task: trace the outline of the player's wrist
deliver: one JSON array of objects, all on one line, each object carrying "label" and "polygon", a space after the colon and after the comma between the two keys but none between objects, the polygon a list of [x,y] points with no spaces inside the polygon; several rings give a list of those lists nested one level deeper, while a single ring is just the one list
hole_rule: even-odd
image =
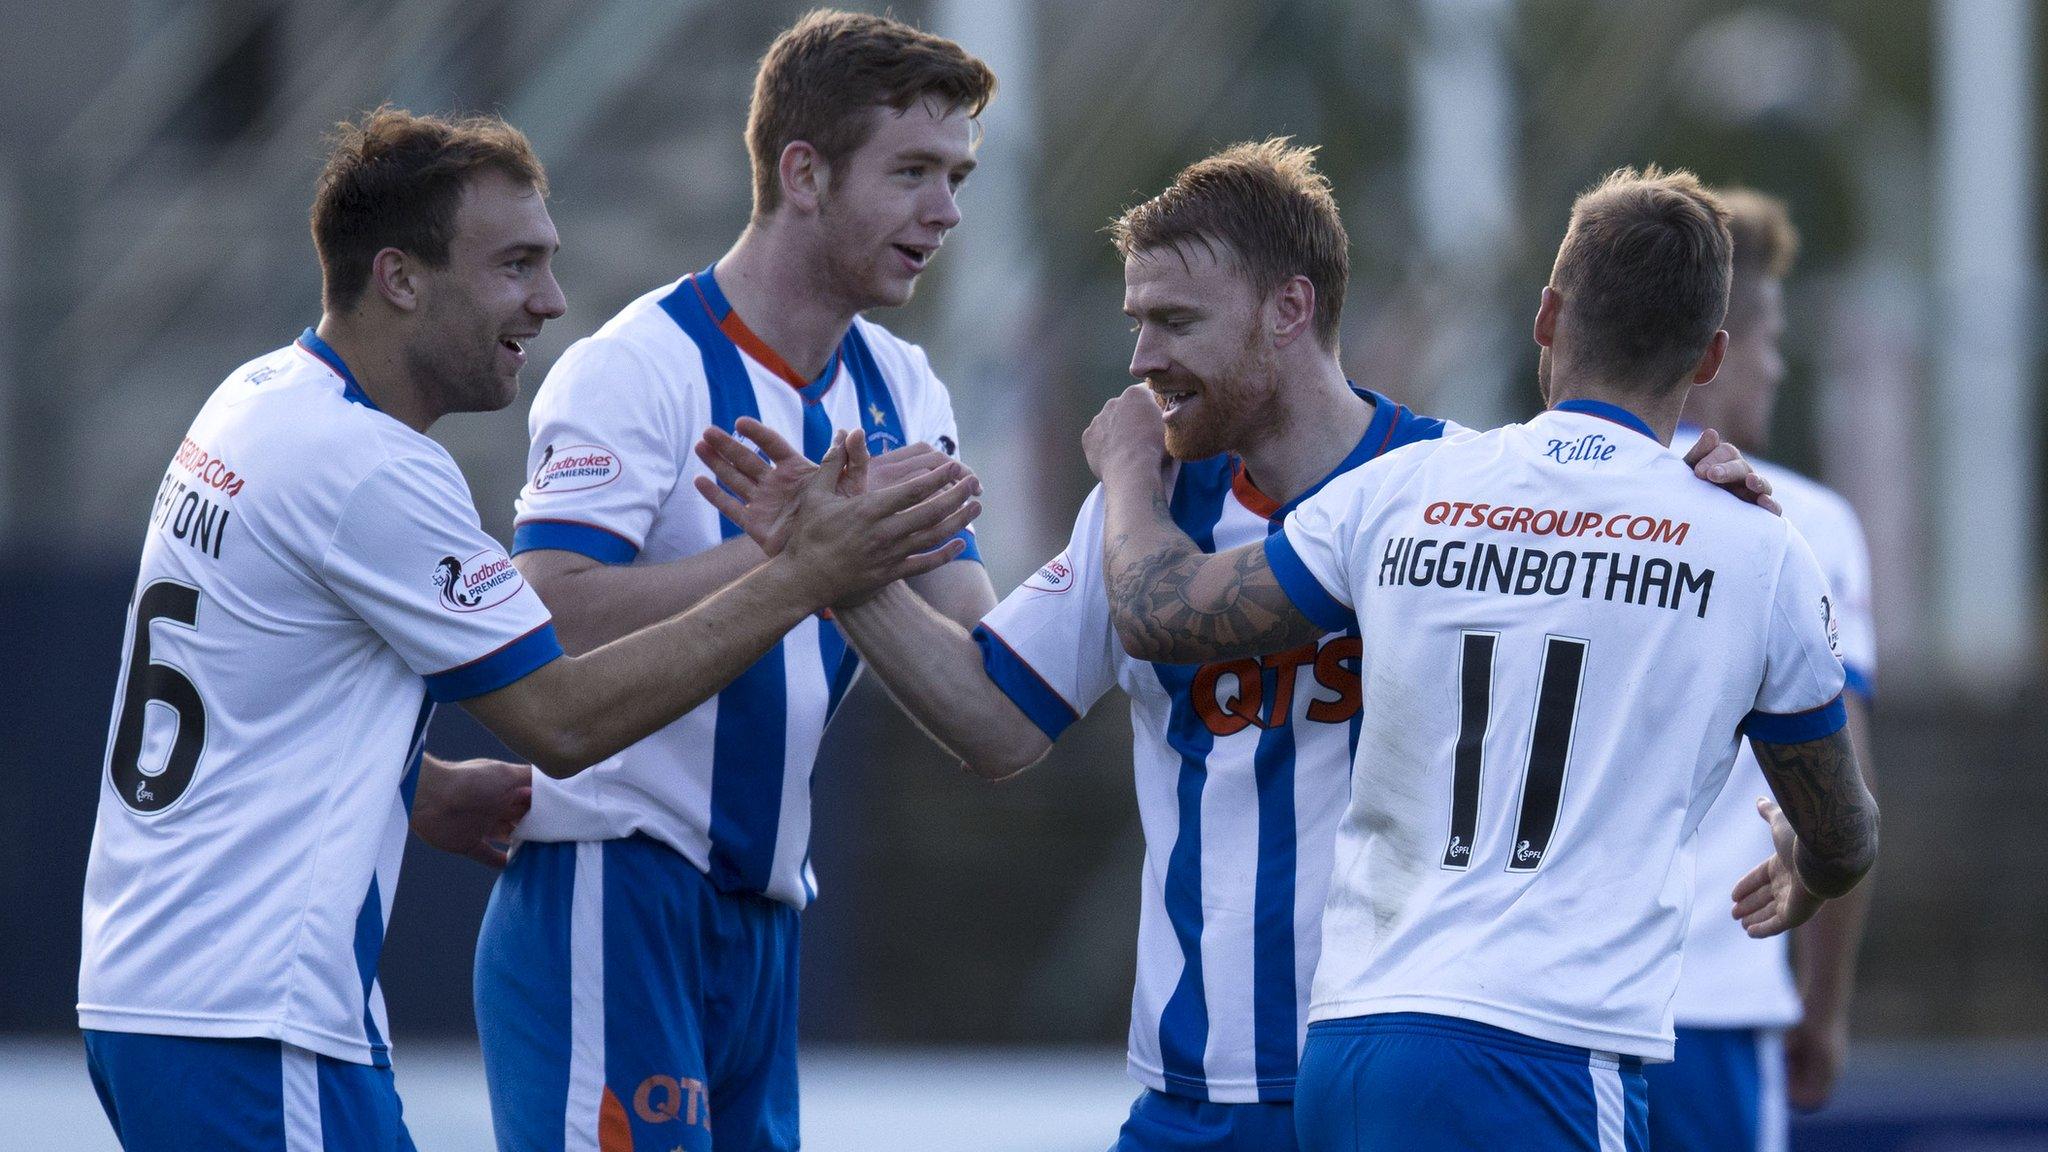
[{"label": "player's wrist", "polygon": [[809,611],[817,611],[826,607],[843,592],[820,565],[809,563],[786,549],[766,559],[754,572],[762,583],[764,593],[774,598],[796,603]]}]

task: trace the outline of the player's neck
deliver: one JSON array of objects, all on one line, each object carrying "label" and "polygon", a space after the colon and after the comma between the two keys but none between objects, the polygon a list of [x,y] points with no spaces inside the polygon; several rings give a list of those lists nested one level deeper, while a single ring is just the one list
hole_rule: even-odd
[{"label": "player's neck", "polygon": [[1596,379],[1568,377],[1561,374],[1553,377],[1547,398],[1552,409],[1569,400],[1585,400],[1614,405],[1645,421],[1662,445],[1671,443],[1690,389],[1674,389],[1662,394],[1610,385]]},{"label": "player's neck", "polygon": [[413,378],[400,340],[381,337],[363,326],[325,312],[315,332],[338,355],[361,390],[381,412],[424,434],[443,412],[435,409],[427,388]]},{"label": "player's neck", "polygon": [[1373,404],[1354,392],[1335,358],[1318,355],[1283,373],[1272,409],[1261,416],[1265,426],[1258,437],[1238,449],[1248,476],[1259,491],[1280,504],[1288,503],[1336,469],[1357,445],[1374,416]]},{"label": "player's neck", "polygon": [[1734,443],[1747,454],[1764,450],[1768,447],[1767,438],[1760,430],[1753,428],[1748,418],[1734,410],[1734,406],[1720,403],[1728,398],[1716,385],[1695,389],[1686,403],[1681,419],[1683,425],[1701,429],[1714,429],[1724,439]]},{"label": "player's neck", "polygon": [[750,226],[716,265],[717,283],[742,323],[788,363],[802,379],[813,379],[823,371],[843,340],[858,310],[816,290],[817,262],[809,254],[792,251],[789,243],[775,230]]}]

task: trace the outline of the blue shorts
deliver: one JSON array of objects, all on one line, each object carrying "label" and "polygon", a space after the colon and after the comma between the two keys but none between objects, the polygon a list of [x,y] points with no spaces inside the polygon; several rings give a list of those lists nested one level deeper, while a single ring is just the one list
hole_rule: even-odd
[{"label": "blue shorts", "polygon": [[1772,1029],[1702,1029],[1679,1027],[1674,1061],[1645,1068],[1652,1096],[1651,1141],[1656,1152],[1781,1152],[1788,1147],[1789,1123],[1786,1107],[1782,1032]]},{"label": "blue shorts", "polygon": [[1137,1098],[1111,1152],[1295,1152],[1294,1108],[1291,1102],[1218,1103],[1147,1089]]},{"label": "blue shorts", "polygon": [[475,964],[476,1015],[498,1146],[504,1152],[563,1152],[567,1149],[626,1148],[730,1152],[795,1149],[798,1145],[797,1064],[798,914],[792,907],[757,895],[721,893],[684,857],[649,837],[620,840],[522,844],[494,887],[481,929]]},{"label": "blue shorts", "polygon": [[84,1036],[90,1078],[123,1149],[133,1152],[414,1152],[390,1069],[346,1062],[267,1038],[207,1038],[86,1030]]},{"label": "blue shorts", "polygon": [[1585,1152],[1642,1152],[1646,1147],[1646,1089],[1639,1059],[1552,1043],[1472,1021],[1430,1014],[1396,1013],[1311,1023],[1295,1092],[1297,1135],[1303,1152],[1467,1152],[1471,1149],[1578,1150]]}]

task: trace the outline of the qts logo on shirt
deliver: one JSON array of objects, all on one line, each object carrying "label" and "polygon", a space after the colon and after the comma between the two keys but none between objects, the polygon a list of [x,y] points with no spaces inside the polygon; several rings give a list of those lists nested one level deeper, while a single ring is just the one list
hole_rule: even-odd
[{"label": "qts logo on shirt", "polygon": [[[1308,721],[1327,724],[1348,723],[1361,707],[1360,659],[1362,646],[1357,636],[1335,636],[1318,644],[1309,644],[1258,659],[1243,659],[1202,665],[1189,686],[1194,710],[1210,733],[1222,738],[1253,727],[1265,729],[1292,724],[1297,691],[1311,692],[1303,715]],[[1313,684],[1299,685],[1299,673],[1309,671]]]},{"label": "qts logo on shirt", "polygon": [[622,473],[622,462],[616,453],[604,447],[587,444],[570,445],[557,450],[556,445],[550,444],[544,448],[542,456],[531,477],[530,483],[533,492],[571,492],[599,487],[616,480]]},{"label": "qts logo on shirt", "polygon": [[510,599],[521,587],[521,576],[511,560],[500,552],[486,549],[463,561],[449,554],[441,558],[432,577],[432,584],[438,589],[441,606],[447,610],[465,613],[485,610]]}]

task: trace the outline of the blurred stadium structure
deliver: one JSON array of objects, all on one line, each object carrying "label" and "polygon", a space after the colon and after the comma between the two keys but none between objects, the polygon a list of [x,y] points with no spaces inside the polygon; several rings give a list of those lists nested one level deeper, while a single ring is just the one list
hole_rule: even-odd
[{"label": "blurred stadium structure", "polygon": [[[889,323],[925,346],[953,389],[967,451],[993,493],[981,539],[1000,590],[1056,549],[1088,484],[1077,432],[1126,377],[1120,271],[1099,228],[1213,145],[1281,132],[1321,145],[1354,239],[1345,351],[1355,378],[1429,411],[1477,424],[1526,416],[1536,404],[1526,326],[1572,193],[1613,165],[1657,161],[1787,197],[1808,243],[1790,289],[1793,374],[1772,454],[1831,482],[1859,507],[1874,546],[1884,679],[1877,727],[1887,838],[1854,1025],[1885,1057],[1860,1066],[1834,1138],[1816,1122],[1806,1146],[1896,1147],[1852,1125],[1913,1094],[1883,1090],[2016,1060],[2025,1072],[1968,1114],[2014,1121],[1983,1136],[2002,1149],[2048,1145],[2048,1061],[2035,1046],[1967,1048],[2048,1036],[2048,875],[2034,849],[2048,820],[2048,709],[2043,709],[2038,340],[2040,37],[2028,0],[1291,0],[929,0],[895,12],[958,38],[1003,78],[961,227],[916,302]],[[748,172],[740,134],[755,59],[801,5],[632,0],[132,0],[0,1],[9,41],[0,147],[0,570],[11,615],[0,679],[15,718],[5,752],[8,915],[0,956],[0,1039],[70,1030],[80,882],[142,509],[190,414],[230,367],[286,341],[318,315],[318,280],[304,219],[327,125],[386,99],[417,110],[497,109],[528,131],[551,170],[570,313],[536,344],[527,395],[559,352],[637,294],[714,259],[746,217]],[[834,730],[819,777],[821,902],[806,916],[806,1032],[836,1044],[1117,1044],[1125,1024],[1140,859],[1123,718],[1102,708],[1024,780],[989,789],[955,773],[870,683]],[[469,864],[420,851],[409,864],[384,973],[401,1039],[468,1036],[468,952],[488,878]],[[505,413],[451,418],[435,429],[465,468],[489,529],[506,536],[525,449],[523,400]],[[485,737],[451,709],[433,736],[441,749],[476,748]],[[47,1048],[0,1046],[0,1080],[12,1080]]]}]

